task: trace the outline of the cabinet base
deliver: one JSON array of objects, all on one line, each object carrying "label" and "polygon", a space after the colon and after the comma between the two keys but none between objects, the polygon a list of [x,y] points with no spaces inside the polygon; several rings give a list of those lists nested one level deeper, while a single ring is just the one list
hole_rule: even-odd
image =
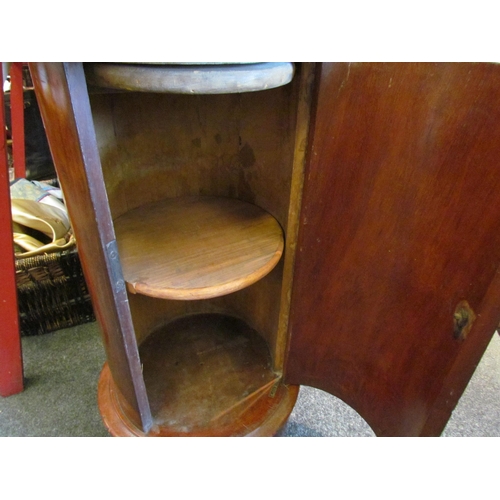
[{"label": "cabinet base", "polygon": [[98,386],[98,403],[103,422],[112,436],[121,437],[190,437],[199,436],[228,437],[232,436],[265,437],[274,436],[286,422],[296,402],[300,386],[292,386],[280,385],[272,398],[267,390],[259,396],[246,408],[245,412],[239,415],[229,424],[217,429],[209,428],[205,430],[197,429],[191,432],[180,432],[165,425],[154,424],[151,430],[147,434],[132,422],[123,409],[128,406],[115,385],[107,363],[106,362],[101,373]]}]

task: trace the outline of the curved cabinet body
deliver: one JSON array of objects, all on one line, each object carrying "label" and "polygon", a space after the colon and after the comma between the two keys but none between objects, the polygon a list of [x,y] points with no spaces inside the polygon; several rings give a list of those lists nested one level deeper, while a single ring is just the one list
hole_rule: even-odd
[{"label": "curved cabinet body", "polygon": [[113,435],[185,436],[190,435],[273,435],[285,421],[297,397],[298,387],[285,387],[282,382],[289,300],[298,214],[295,192],[300,191],[314,65],[306,64],[296,70],[292,63],[275,63],[181,67],[177,65],[129,64],[33,63],[31,67],[43,117],[98,319],[101,325],[108,361],[99,384],[99,405],[107,427]]}]

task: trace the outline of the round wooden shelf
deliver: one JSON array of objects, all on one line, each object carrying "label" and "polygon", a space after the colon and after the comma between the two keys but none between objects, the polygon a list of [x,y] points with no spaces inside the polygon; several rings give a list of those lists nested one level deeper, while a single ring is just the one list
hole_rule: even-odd
[{"label": "round wooden shelf", "polygon": [[258,91],[275,88],[287,84],[292,80],[294,72],[294,64],[289,62],[272,62],[274,63],[206,64],[114,63],[93,63],[85,65],[86,77],[89,84],[98,87],[121,90],[164,93],[205,94],[237,93]]},{"label": "round wooden shelf", "polygon": [[[239,319],[217,314],[200,314],[179,319],[152,333],[140,347],[141,362],[154,422],[148,436],[219,436],[274,435],[286,421],[297,399],[298,387],[287,387],[279,383],[279,377],[271,370],[271,360],[267,344],[256,332]],[[127,416],[127,405],[116,389],[106,364],[99,385],[99,406],[103,419],[111,434],[121,436],[145,434]]]},{"label": "round wooden shelf", "polygon": [[271,271],[279,261],[284,249],[283,233],[279,223],[269,214],[257,206],[231,198],[205,197],[184,197],[163,200],[132,210],[115,220],[115,228],[122,267],[129,291],[159,298],[179,300],[203,299],[228,294],[253,284]]}]

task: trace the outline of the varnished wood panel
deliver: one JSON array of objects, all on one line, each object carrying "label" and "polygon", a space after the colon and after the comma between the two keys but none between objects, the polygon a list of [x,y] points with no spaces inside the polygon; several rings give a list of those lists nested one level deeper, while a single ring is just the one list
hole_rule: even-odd
[{"label": "varnished wood panel", "polygon": [[77,63],[32,63],[30,68],[39,105],[57,173],[64,193],[77,242],[81,261],[92,299],[94,308],[102,330],[104,345],[116,385],[127,399],[135,414],[135,418],[147,429],[151,426],[151,417],[142,375],[138,352],[125,287],[123,283],[115,248],[115,236],[103,180],[85,80],[82,65]]},{"label": "varnished wood panel", "polygon": [[90,96],[101,160],[113,219],[132,209],[147,203],[173,197],[203,195],[233,197],[256,205],[271,213],[286,230],[289,203],[294,147],[297,83],[295,79],[291,84],[275,89],[251,93],[224,95],[188,95],[137,93],[99,94]]},{"label": "varnished wood panel", "polygon": [[[500,260],[500,66],[492,64],[322,64],[306,178],[293,291],[286,379],[289,383],[311,385],[330,392],[346,401],[364,417],[378,435],[435,435],[441,432],[500,320],[498,267]],[[456,308],[465,301],[476,319],[464,340],[456,332]]]}]

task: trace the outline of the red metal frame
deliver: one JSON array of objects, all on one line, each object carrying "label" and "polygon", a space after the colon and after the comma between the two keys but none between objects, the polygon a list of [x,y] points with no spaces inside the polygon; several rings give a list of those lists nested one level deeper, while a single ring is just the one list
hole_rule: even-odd
[{"label": "red metal frame", "polygon": [[[2,89],[0,93],[0,243],[0,295],[0,396],[6,397],[21,392],[23,388],[23,368],[18,312],[17,291],[15,276],[15,265],[12,232],[12,223],[6,142],[5,119],[3,85],[4,80],[1,65],[0,68],[0,80],[2,84]],[[24,154],[24,116],[22,135],[17,135],[19,145],[22,136],[23,156]],[[15,101],[10,101],[13,109]],[[22,89],[22,74],[21,76],[21,91]]]}]

